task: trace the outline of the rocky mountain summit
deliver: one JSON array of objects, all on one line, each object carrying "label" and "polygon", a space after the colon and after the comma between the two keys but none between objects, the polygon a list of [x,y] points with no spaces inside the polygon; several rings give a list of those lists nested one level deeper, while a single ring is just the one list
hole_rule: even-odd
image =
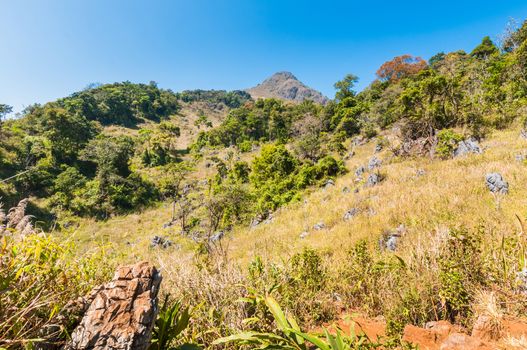
[{"label": "rocky mountain summit", "polygon": [[290,72],[278,72],[273,75],[254,87],[246,90],[253,98],[276,98],[300,102],[307,100],[312,100],[317,103],[325,104],[330,100],[319,92],[307,86],[300,81]]}]

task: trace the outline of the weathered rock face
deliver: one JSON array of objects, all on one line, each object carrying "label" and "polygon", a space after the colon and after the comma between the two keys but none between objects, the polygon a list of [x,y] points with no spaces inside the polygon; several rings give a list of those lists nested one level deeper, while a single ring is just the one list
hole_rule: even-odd
[{"label": "weathered rock face", "polygon": [[382,181],[382,179],[380,175],[376,173],[373,173],[368,176],[365,186],[368,187],[372,187],[376,185]]},{"label": "weathered rock face", "polygon": [[489,173],[488,175],[487,173],[485,180],[486,180],[486,184],[489,190],[490,191],[494,193],[507,194],[509,190],[509,186],[507,182],[503,179],[502,175],[498,173]]},{"label": "weathered rock face", "polygon": [[382,165],[382,161],[376,157],[374,155],[369,161],[368,165],[368,169],[371,170],[378,168]]},{"label": "weathered rock face", "polygon": [[134,265],[121,267],[117,271],[112,281],[100,287],[96,292],[81,322],[72,334],[70,343],[64,347],[69,350],[84,349],[96,350],[100,349],[121,350],[129,349],[146,350],[150,343],[153,326],[157,315],[157,296],[162,277],[155,267],[146,262],[141,262]]},{"label": "weathered rock face", "polygon": [[466,155],[472,153],[476,154],[480,154],[483,152],[476,139],[472,138],[468,138],[470,139],[464,140],[459,142],[458,146],[454,152],[454,157],[456,157]]},{"label": "weathered rock face", "polygon": [[425,156],[427,155],[432,156],[435,148],[438,142],[437,137],[424,137],[414,140],[408,140],[401,144],[399,148],[394,151],[395,154],[399,156]]},{"label": "weathered rock face", "polygon": [[307,86],[301,82],[290,72],[278,72],[261,83],[254,87],[246,90],[253,98],[276,98],[300,102],[308,99],[320,104],[325,104],[330,100],[319,92]]}]

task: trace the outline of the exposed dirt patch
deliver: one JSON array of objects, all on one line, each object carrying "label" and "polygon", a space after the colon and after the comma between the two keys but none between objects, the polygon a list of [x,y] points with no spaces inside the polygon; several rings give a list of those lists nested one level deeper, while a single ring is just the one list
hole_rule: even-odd
[{"label": "exposed dirt patch", "polygon": [[[527,349],[527,319],[504,318],[502,321],[502,332],[497,340],[487,340],[492,338],[492,336],[479,332],[478,336],[471,336],[469,330],[463,328],[446,321],[429,322],[424,328],[411,325],[407,325],[404,330],[403,340],[413,344],[418,345],[420,350],[482,350],[505,349]],[[363,333],[373,340],[385,337],[386,331],[386,323],[381,319],[374,319],[355,314],[353,315],[343,315],[339,320],[332,324],[328,324],[329,327],[336,326],[340,327],[343,331],[349,334],[353,331],[357,334]]]}]

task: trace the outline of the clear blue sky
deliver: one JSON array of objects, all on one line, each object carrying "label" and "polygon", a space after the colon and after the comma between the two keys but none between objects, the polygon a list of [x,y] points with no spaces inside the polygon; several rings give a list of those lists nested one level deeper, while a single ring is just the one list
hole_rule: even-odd
[{"label": "clear blue sky", "polygon": [[102,83],[129,80],[135,82],[157,81],[159,86],[177,91],[185,89],[240,89],[252,86],[278,70],[292,71],[299,79],[330,97],[334,96],[333,83],[349,72],[360,77],[359,89],[370,83],[378,66],[394,56],[407,53],[428,58],[439,51],[470,50],[486,35],[496,38],[500,35],[511,17],[520,20],[527,18],[527,2],[523,0],[489,1],[484,0],[400,1],[369,1],[207,0],[0,0],[0,103],[12,104],[16,110],[35,102],[41,103],[70,94],[94,82]]}]

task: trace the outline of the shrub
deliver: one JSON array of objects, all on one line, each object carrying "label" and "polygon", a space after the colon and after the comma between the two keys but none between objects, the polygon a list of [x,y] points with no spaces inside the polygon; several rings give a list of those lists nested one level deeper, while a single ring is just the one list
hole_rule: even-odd
[{"label": "shrub", "polygon": [[249,152],[253,149],[252,148],[253,143],[251,141],[247,140],[244,140],[246,141],[242,141],[238,146],[238,150],[239,148],[240,152],[245,153]]},{"label": "shrub", "polygon": [[458,143],[464,139],[463,135],[457,133],[450,129],[440,130],[437,134],[438,142],[435,151],[438,156],[443,159],[450,158],[457,147]]}]

